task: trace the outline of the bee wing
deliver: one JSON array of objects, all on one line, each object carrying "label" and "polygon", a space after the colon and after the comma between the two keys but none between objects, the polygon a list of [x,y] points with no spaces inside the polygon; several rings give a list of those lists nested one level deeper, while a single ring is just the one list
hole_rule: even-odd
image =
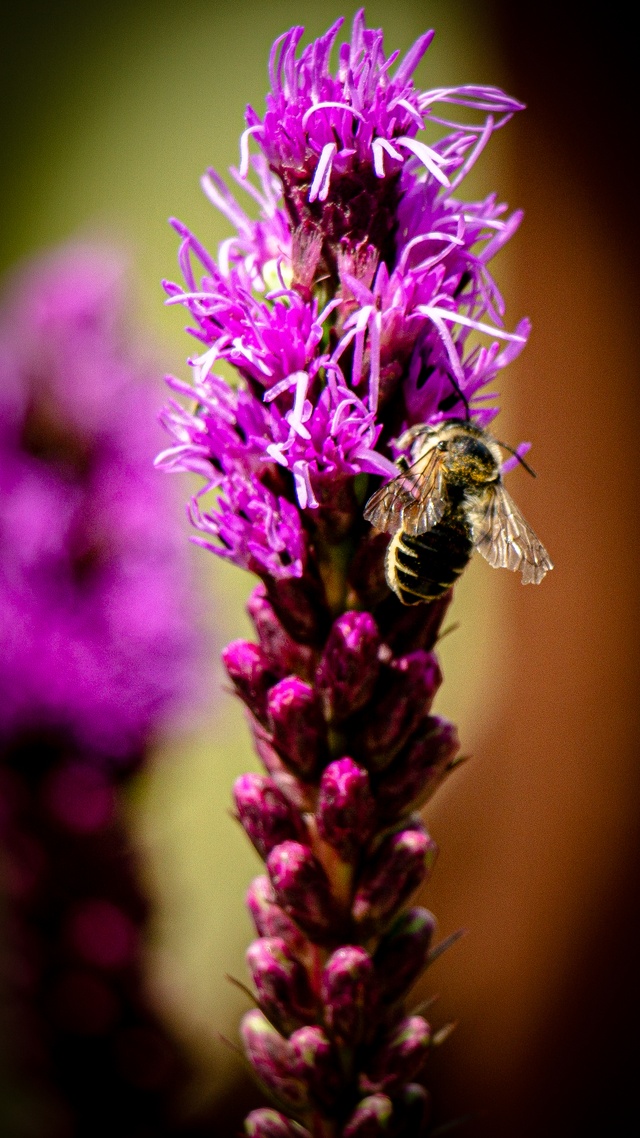
[{"label": "bee wing", "polygon": [[514,571],[521,570],[523,584],[540,582],[553,565],[545,548],[500,481],[490,488],[490,500],[474,538],[474,545],[492,567],[503,567]]},{"label": "bee wing", "polygon": [[445,509],[443,489],[441,454],[434,448],[404,472],[381,488],[368,500],[363,515],[376,529],[394,534],[401,526],[408,535],[416,536],[433,528],[442,517]]}]

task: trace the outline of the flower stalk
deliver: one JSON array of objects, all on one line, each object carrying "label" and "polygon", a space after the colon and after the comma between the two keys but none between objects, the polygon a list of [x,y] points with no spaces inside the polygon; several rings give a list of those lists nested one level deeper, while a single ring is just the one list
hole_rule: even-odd
[{"label": "flower stalk", "polygon": [[[163,416],[174,443],[158,459],[164,469],[197,472],[204,482],[188,506],[199,543],[261,578],[247,605],[257,639],[231,643],[222,655],[236,694],[242,699],[265,775],[243,775],[234,786],[237,817],[265,863],[266,874],[253,881],[246,898],[259,937],[246,954],[257,1003],[241,1023],[245,1052],[274,1107],[252,1111],[244,1128],[256,1138],[407,1138],[427,1132],[430,1099],[422,1081],[430,1051],[444,1035],[411,1009],[410,989],[434,956],[435,917],[410,901],[433,871],[438,849],[417,813],[460,760],[457,731],[431,708],[442,678],[435,650],[452,592],[407,608],[390,589],[384,572],[388,534],[377,533],[362,516],[373,490],[397,476],[402,434],[414,426],[464,420],[483,431],[499,411],[487,386],[526,343],[528,322],[509,332],[503,324],[504,304],[487,264],[520,223],[492,194],[477,203],[458,200],[457,189],[487,143],[522,105],[495,88],[474,86],[421,91],[411,78],[434,33],[423,35],[403,60],[383,55],[382,32],[368,29],[359,11],[349,41],[338,46],[335,72],[329,64],[342,21],[297,54],[303,28],[293,28],[275,42],[270,61],[271,90],[263,119],[249,107],[236,182],[258,202],[259,219],[250,219],[214,170],[203,178],[203,189],[236,229],[214,260],[180,222],[180,261],[186,285],[165,282],[169,304],[185,304],[202,351],[192,362],[192,384],[169,377],[172,390],[191,399],[191,409],[174,399]],[[234,367],[238,378],[233,386],[214,373],[219,359]]]}]

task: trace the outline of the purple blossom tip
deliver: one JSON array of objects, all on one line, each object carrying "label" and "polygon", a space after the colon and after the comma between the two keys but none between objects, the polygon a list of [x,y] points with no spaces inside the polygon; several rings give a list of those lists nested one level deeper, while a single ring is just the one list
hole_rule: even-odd
[{"label": "purple blossom tip", "polygon": [[269,1108],[263,1108],[252,1111],[245,1120],[245,1133],[248,1138],[310,1138],[309,1131],[277,1111]]},{"label": "purple blossom tip", "polygon": [[276,902],[276,896],[271,882],[267,876],[261,875],[253,880],[247,892],[246,903],[259,936],[266,938],[281,938],[297,958],[305,957],[308,946],[308,942],[296,924]]},{"label": "purple blossom tip", "polygon": [[322,973],[321,988],[325,1023],[333,1038],[341,1044],[354,1048],[358,1046],[363,1038],[372,1018],[375,994],[373,965],[369,955],[362,947],[349,945],[337,949],[328,960]]},{"label": "purple blossom tip", "polygon": [[300,819],[283,793],[272,779],[252,773],[239,776],[234,785],[234,797],[240,821],[253,844],[262,858],[266,858],[271,850],[277,845],[286,840],[296,840],[304,836]]},{"label": "purple blossom tip", "polygon": [[370,788],[368,773],[348,757],[330,763],[325,769],[321,778],[316,815],[318,832],[322,838],[338,852],[344,862],[355,861],[360,850],[368,841],[373,831],[376,815],[376,803]]},{"label": "purple blossom tip", "polygon": [[416,907],[404,912],[397,918],[381,940],[375,952],[374,963],[377,981],[382,999],[387,1003],[392,1003],[404,996],[420,975],[429,962],[429,952],[436,926],[435,918],[427,909]]},{"label": "purple blossom tip", "polygon": [[330,1041],[321,1027],[312,1024],[299,1029],[292,1034],[289,1041],[294,1055],[294,1068],[297,1074],[306,1084],[310,1100],[321,1109],[331,1109],[340,1097],[344,1082],[339,1060]]},{"label": "purple blossom tip", "polygon": [[296,841],[287,841],[273,849],[267,860],[267,869],[278,903],[296,922],[311,939],[318,943],[330,943],[339,932],[339,917],[326,873],[309,848]]},{"label": "purple blossom tip", "polygon": [[437,855],[437,846],[429,836],[421,822],[417,821],[409,828],[400,830],[385,837],[373,851],[366,864],[353,901],[352,913],[357,925],[364,930],[382,930],[391,916],[411,895],[431,872]]},{"label": "purple blossom tip", "polygon": [[311,686],[295,676],[288,676],[270,688],[267,699],[267,713],[273,744],[284,762],[295,772],[305,777],[313,775],[322,761],[326,748],[326,727],[319,698]]},{"label": "purple blossom tip", "polygon": [[241,1034],[246,1054],[263,1086],[288,1108],[296,1112],[306,1109],[308,1098],[305,1084],[295,1073],[295,1057],[290,1043],[271,1025],[262,1012],[256,1009],[245,1014],[241,1024]]},{"label": "purple blossom tip", "polygon": [[364,1097],[356,1107],[346,1124],[343,1131],[343,1138],[391,1138],[393,1125],[393,1104],[390,1098],[385,1094],[377,1093]]},{"label": "purple blossom tip", "polygon": [[412,1082],[422,1069],[431,1044],[432,1034],[430,1026],[425,1019],[417,1014],[403,1018],[393,1029],[378,1050],[365,1076],[361,1077],[361,1088],[363,1092],[383,1092],[392,1093],[403,1084]]},{"label": "purple blossom tip", "polygon": [[238,694],[249,707],[258,720],[265,720],[267,693],[277,678],[272,671],[270,662],[259,646],[247,641],[239,639],[232,642],[223,649],[222,659],[228,674]]},{"label": "purple blossom tip", "polygon": [[246,957],[261,1009],[274,1026],[286,1036],[314,1016],[314,1003],[305,969],[289,950],[286,941],[280,937],[262,937],[254,942],[248,949]]},{"label": "purple blossom tip", "polygon": [[371,697],[379,671],[378,652],[380,638],[374,619],[367,612],[346,612],[333,623],[316,676],[316,681],[321,694],[327,719],[338,722],[363,707]]}]

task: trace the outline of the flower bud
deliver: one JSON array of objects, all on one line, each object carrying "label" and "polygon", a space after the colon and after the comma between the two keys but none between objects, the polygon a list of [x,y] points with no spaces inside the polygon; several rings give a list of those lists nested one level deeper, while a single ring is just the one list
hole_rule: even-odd
[{"label": "flower bud", "polygon": [[429,1120],[431,1100],[429,1094],[421,1084],[410,1083],[401,1089],[398,1095],[394,1097],[394,1119],[396,1123],[398,1138],[422,1138],[426,1134]]},{"label": "flower bud", "polygon": [[241,1034],[247,1056],[264,1087],[279,1100],[297,1111],[304,1110],[309,1102],[304,1082],[295,1074],[294,1063],[294,1054],[289,1042],[271,1025],[261,1011],[255,1009],[245,1014],[241,1023]]},{"label": "flower bud", "polygon": [[234,784],[234,797],[240,821],[260,856],[265,859],[275,846],[288,839],[296,840],[303,836],[300,819],[283,793],[271,778],[252,773],[248,773],[239,777]]},{"label": "flower bud", "polygon": [[295,676],[288,676],[272,687],[267,697],[267,708],[274,746],[288,766],[304,778],[312,776],[321,763],[326,751],[326,726],[318,697],[311,686]]},{"label": "flower bud", "polygon": [[379,806],[382,819],[390,820],[410,810],[420,808],[435,791],[455,764],[454,761],[460,746],[456,727],[447,720],[436,716],[428,716],[406,748],[385,772],[378,786]]},{"label": "flower bud", "polygon": [[406,1017],[397,1023],[375,1055],[367,1073],[360,1077],[360,1087],[364,1091],[393,1093],[402,1085],[413,1080],[423,1066],[431,1041],[432,1034],[430,1026],[422,1016],[414,1015]]},{"label": "flower bud", "polygon": [[280,937],[285,941],[290,951],[298,956],[304,955],[309,944],[298,927],[277,903],[274,891],[268,876],[257,876],[247,890],[246,902],[258,934],[263,937]]},{"label": "flower bud", "polygon": [[224,665],[237,693],[257,718],[263,721],[265,717],[267,692],[277,679],[272,670],[270,662],[265,654],[259,646],[239,638],[227,645],[221,653]]},{"label": "flower bud", "polygon": [[321,982],[321,994],[324,1007],[324,1020],[333,1037],[340,1043],[352,1049],[357,1047],[365,1035],[367,1021],[371,1020],[374,992],[374,974],[372,961],[368,953],[360,947],[348,945],[337,949],[328,960],[323,971]]},{"label": "flower bud", "polygon": [[344,758],[330,763],[325,769],[321,778],[317,810],[317,821],[318,831],[322,839],[336,849],[343,861],[348,862],[354,861],[362,845],[367,843],[375,825],[376,805],[370,789],[368,773],[349,758]]},{"label": "flower bud", "polygon": [[377,625],[368,612],[345,612],[334,622],[316,673],[316,682],[322,699],[326,717],[331,721],[340,721],[364,706],[370,698],[379,672],[378,650],[380,641]]},{"label": "flower bud", "polygon": [[435,917],[427,909],[415,907],[400,915],[396,920],[380,942],[374,956],[374,962],[377,985],[382,999],[386,1002],[390,1003],[404,996],[426,966],[431,942],[436,926]]},{"label": "flower bud", "polygon": [[420,822],[415,822],[411,827],[397,831],[385,837],[366,864],[354,899],[352,911],[354,919],[367,936],[382,929],[395,910],[397,911],[431,871],[435,862],[437,847]]},{"label": "flower bud", "polygon": [[247,603],[247,611],[255,627],[261,648],[279,677],[293,673],[306,676],[311,674],[313,651],[310,647],[297,643],[282,626],[267,595],[265,586],[261,581],[252,592]]},{"label": "flower bud", "polygon": [[309,1097],[322,1108],[330,1108],[339,1097],[342,1089],[342,1076],[338,1061],[331,1044],[324,1032],[319,1026],[304,1026],[293,1033],[289,1040],[294,1057],[294,1069],[298,1077],[306,1084]]},{"label": "flower bud", "polygon": [[260,1007],[269,1020],[282,1032],[287,1035],[313,1017],[315,1008],[306,970],[290,952],[284,939],[279,937],[261,937],[247,949],[246,958],[256,990]]},{"label": "flower bud", "polygon": [[273,849],[267,860],[267,867],[277,901],[315,943],[329,944],[338,931],[336,924],[336,910],[325,871],[310,849],[297,841],[287,841]]},{"label": "flower bud", "polygon": [[428,713],[442,678],[437,658],[431,653],[420,650],[396,660],[384,671],[384,684],[379,684],[380,696],[375,702],[359,740],[360,745],[367,756],[367,765],[376,769],[383,769],[390,762]]},{"label": "flower bud", "polygon": [[393,1104],[386,1094],[374,1094],[363,1098],[354,1111],[343,1130],[343,1138],[387,1138],[392,1132]]},{"label": "flower bud", "polygon": [[262,1108],[252,1111],[246,1118],[244,1126],[247,1138],[310,1138],[309,1131],[286,1117],[278,1111],[268,1108]]},{"label": "flower bud", "polygon": [[322,644],[329,626],[330,619],[322,587],[319,583],[313,580],[308,572],[303,577],[275,580],[271,577],[265,581],[268,598],[278,619],[294,641],[304,645],[317,645]]},{"label": "flower bud", "polygon": [[388,596],[381,608],[377,613],[382,637],[397,656],[420,649],[432,650],[437,641],[441,626],[452,599],[453,591],[449,589],[444,595],[432,602],[418,606],[403,606],[394,595]]}]

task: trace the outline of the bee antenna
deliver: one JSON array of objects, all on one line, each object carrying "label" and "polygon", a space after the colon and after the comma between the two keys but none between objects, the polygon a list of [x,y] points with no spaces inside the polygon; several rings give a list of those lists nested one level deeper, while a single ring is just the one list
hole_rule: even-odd
[{"label": "bee antenna", "polygon": [[[467,421],[471,421],[471,417],[469,401],[461,389],[455,377],[447,370],[447,375],[452,387],[458,398],[463,404],[465,408],[465,418]],[[451,403],[453,397],[449,396],[441,405],[441,409],[445,409],[446,405]]]},{"label": "bee antenna", "polygon": [[506,443],[496,440],[497,444],[514,456],[517,460],[532,477],[537,477],[536,473],[533,469],[517,451]]}]

